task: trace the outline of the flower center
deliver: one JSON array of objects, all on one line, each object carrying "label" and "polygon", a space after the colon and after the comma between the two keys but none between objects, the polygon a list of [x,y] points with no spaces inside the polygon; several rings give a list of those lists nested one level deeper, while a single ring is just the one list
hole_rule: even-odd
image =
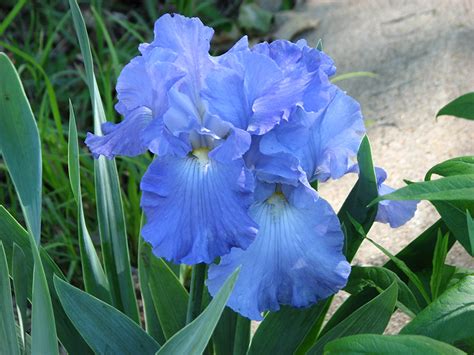
[{"label": "flower center", "polygon": [[209,157],[208,155],[210,150],[208,149],[210,148],[202,147],[200,148],[194,149],[191,154],[196,158],[197,158],[200,163],[203,164],[207,164],[209,161]]}]

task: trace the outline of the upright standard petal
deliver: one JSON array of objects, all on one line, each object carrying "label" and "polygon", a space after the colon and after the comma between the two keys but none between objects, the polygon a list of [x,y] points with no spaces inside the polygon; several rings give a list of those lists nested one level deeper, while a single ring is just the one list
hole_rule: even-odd
[{"label": "upright standard petal", "polygon": [[308,143],[297,154],[299,157],[303,168],[306,172],[310,181],[318,180],[325,181],[330,178],[335,179],[342,177],[347,171],[351,163],[351,158],[356,156],[363,136],[365,132],[364,124],[359,104],[349,96],[337,89],[336,93],[326,109],[315,121],[311,129],[310,137]]},{"label": "upright standard petal", "polygon": [[102,155],[112,159],[115,155],[135,156],[143,153],[148,149],[151,142],[158,139],[163,139],[161,129],[155,129],[161,124],[153,121],[161,121],[163,113],[168,109],[168,90],[185,74],[172,63],[167,61],[174,60],[176,56],[167,50],[161,50],[156,48],[141,56],[135,57],[130,63],[126,65],[119,76],[116,89],[119,100],[115,109],[124,116],[124,120],[117,124],[107,123],[102,126],[103,136],[88,134],[86,143],[95,157]]},{"label": "upright standard petal", "polygon": [[241,264],[241,269],[232,294],[227,305],[247,318],[261,320],[263,311],[277,311],[281,304],[297,307],[306,307],[333,294],[345,286],[351,269],[342,252],[344,238],[337,216],[327,202],[319,197],[315,191],[303,185],[297,187],[283,186],[280,191],[275,190],[275,185],[266,185],[259,188],[255,195],[263,199],[251,205],[250,214],[260,227],[255,240],[246,251],[234,247],[229,254],[222,257],[219,265],[212,265],[209,270],[207,284],[210,293],[214,296],[230,274]]},{"label": "upright standard petal", "polygon": [[205,148],[199,148],[183,158],[170,156],[159,157],[150,165],[141,182],[142,197],[141,204],[148,221],[141,231],[144,239],[152,245],[154,254],[177,263],[194,264],[202,262],[210,263],[217,257],[227,254],[232,247],[246,249],[254,239],[257,231],[257,225],[248,214],[248,208],[252,201],[253,177],[244,166],[241,158],[225,162],[214,160]]},{"label": "upright standard petal", "polygon": [[[379,202],[376,218],[376,221],[383,223],[389,224],[391,228],[397,228],[403,225],[413,217],[416,211],[419,201],[401,201],[383,200]],[[376,167],[375,169],[377,180],[379,197],[395,191],[396,190],[382,183],[386,180],[387,176],[386,172],[381,168]]]}]

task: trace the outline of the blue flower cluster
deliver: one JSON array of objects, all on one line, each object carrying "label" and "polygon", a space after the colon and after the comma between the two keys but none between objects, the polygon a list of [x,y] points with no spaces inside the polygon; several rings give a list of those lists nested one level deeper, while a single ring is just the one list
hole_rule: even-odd
[{"label": "blue flower cluster", "polygon": [[[228,305],[250,319],[261,319],[263,311],[277,311],[281,304],[305,307],[336,292],[346,284],[351,267],[342,253],[344,238],[339,221],[333,209],[311,186],[311,182],[339,178],[349,172],[365,131],[359,104],[329,81],[335,70],[334,62],[321,51],[310,47],[302,40],[295,43],[281,40],[249,47],[246,36],[222,56],[209,56],[210,42],[214,30],[203,25],[199,19],[165,14],[155,23],[155,38],[151,43],[139,45],[140,54],[124,67],[117,84],[118,102],[115,108],[125,119],[117,124],[108,123],[102,126],[104,136],[88,134],[86,143],[96,157],[100,155],[112,158],[118,155],[135,156],[148,150],[157,155],[141,180],[142,199],[140,203],[148,220],[142,231],[143,238],[151,244],[155,255],[177,263],[191,264],[220,262],[209,267],[207,285],[211,295],[215,294],[229,275],[240,265],[241,271]],[[395,226],[402,224],[415,213],[412,205],[407,213],[403,204],[391,207],[389,202],[380,213],[380,220]],[[381,194],[388,188],[380,184]]]}]

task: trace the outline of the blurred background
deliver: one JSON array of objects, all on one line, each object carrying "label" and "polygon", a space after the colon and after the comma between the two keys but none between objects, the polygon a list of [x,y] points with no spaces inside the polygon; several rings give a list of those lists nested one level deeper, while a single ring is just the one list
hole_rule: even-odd
[{"label": "blurred background", "polygon": [[[386,169],[389,176],[387,183],[394,187],[404,186],[403,180],[420,181],[431,166],[455,156],[472,155],[474,151],[474,122],[444,116],[435,120],[436,111],[453,99],[474,89],[474,0],[325,1],[321,0],[187,1],[183,0],[103,1],[80,1],[91,41],[99,88],[103,98],[108,121],[120,120],[114,109],[116,80],[123,66],[138,53],[138,44],[152,40],[154,22],[162,13],[173,12],[200,17],[203,22],[217,30],[212,42],[212,54],[222,53],[243,35],[248,35],[251,42],[281,38],[291,40],[304,38],[314,47],[322,40],[322,47],[335,61],[338,71],[334,81],[361,103],[376,165]],[[74,104],[81,140],[92,127],[92,117],[81,59],[67,2],[63,0],[32,1],[1,0],[0,5],[0,50],[6,52],[18,69],[38,124],[42,140],[44,185],[42,242],[72,282],[81,283],[77,240],[76,209],[67,174],[67,147],[68,99]],[[139,207],[139,181],[152,156],[142,156],[137,159],[117,158],[122,185],[132,264],[136,263],[141,211]],[[428,203],[422,202],[414,219],[397,231],[378,223],[371,231],[372,237],[394,254],[440,217]],[[82,144],[81,156],[83,199],[87,222],[93,238],[98,242],[94,195],[92,158]],[[355,176],[348,176],[338,181],[322,185],[320,193],[338,209],[355,181]],[[21,210],[3,163],[0,158],[0,200],[18,220],[22,220]],[[374,246],[364,245],[354,262],[362,264],[381,265],[386,259]],[[474,261],[461,248],[455,247],[450,253],[448,262],[462,266],[474,266]]]}]

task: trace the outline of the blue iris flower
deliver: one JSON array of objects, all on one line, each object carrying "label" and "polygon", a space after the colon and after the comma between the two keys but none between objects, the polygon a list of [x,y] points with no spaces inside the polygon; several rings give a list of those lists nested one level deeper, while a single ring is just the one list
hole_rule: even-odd
[{"label": "blue iris flower", "polygon": [[[329,81],[335,70],[333,61],[324,53],[308,46],[305,41],[262,43],[250,48],[246,36],[220,57],[208,55],[213,31],[196,18],[191,19],[178,15],[163,15],[155,24],[155,38],[151,43],[139,45],[140,54],[124,67],[118,79],[116,110],[125,118],[119,124],[103,124],[102,135],[87,134],[86,143],[95,157],[135,156],[151,150],[156,156],[141,180],[142,197],[141,202],[147,221],[142,230],[143,238],[151,244],[155,255],[177,263],[212,263],[220,256],[220,263],[211,265],[207,284],[213,296],[236,266],[243,266],[228,305],[248,318],[261,319],[261,312],[279,309],[280,304],[305,307],[336,292],[345,286],[351,268],[342,252],[344,237],[337,217],[331,206],[310,186],[311,182],[338,178],[347,173],[365,131],[359,104]],[[392,211],[388,209],[384,218],[389,218]]]}]

